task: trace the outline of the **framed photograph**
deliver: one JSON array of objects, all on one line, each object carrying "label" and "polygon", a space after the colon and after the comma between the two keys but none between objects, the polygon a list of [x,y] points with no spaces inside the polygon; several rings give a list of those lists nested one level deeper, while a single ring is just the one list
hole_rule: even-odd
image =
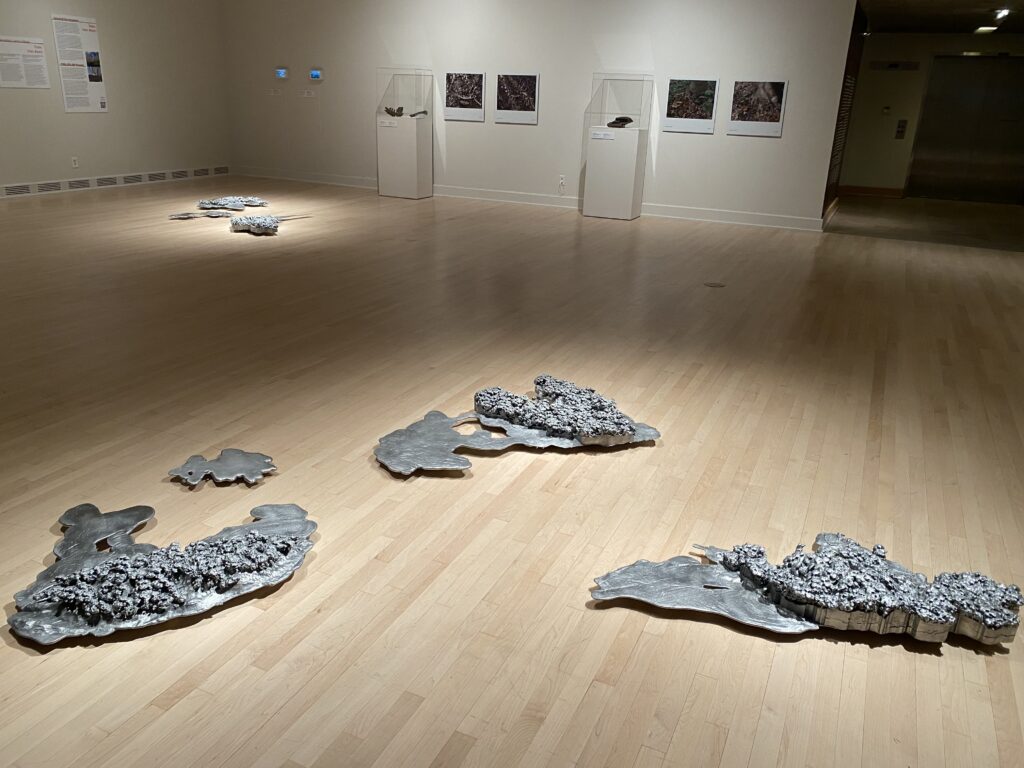
[{"label": "framed photograph", "polygon": [[662,124],[662,130],[669,132],[683,132],[709,134],[713,134],[717,106],[718,80],[670,79],[666,102],[666,112]]},{"label": "framed photograph", "polygon": [[538,106],[539,74],[499,74],[497,77],[495,123],[525,124],[534,125],[538,122]]},{"label": "framed photograph", "polygon": [[484,121],[484,107],[485,73],[446,73],[445,78],[444,120],[471,121],[480,122]]},{"label": "framed photograph", "polygon": [[729,121],[727,127],[727,133],[733,135],[781,137],[788,86],[788,81],[735,81]]}]

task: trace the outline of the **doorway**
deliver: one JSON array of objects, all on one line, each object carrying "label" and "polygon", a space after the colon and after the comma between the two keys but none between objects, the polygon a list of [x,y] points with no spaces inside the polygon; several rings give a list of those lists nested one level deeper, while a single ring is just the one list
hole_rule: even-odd
[{"label": "doorway", "polygon": [[912,197],[981,202],[1024,204],[1024,57],[1000,56],[961,56],[935,56],[921,113],[905,195]]}]

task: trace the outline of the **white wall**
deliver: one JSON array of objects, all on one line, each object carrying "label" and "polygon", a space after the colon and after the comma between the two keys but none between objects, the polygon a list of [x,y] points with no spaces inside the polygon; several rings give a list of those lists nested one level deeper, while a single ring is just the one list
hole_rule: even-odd
[{"label": "white wall", "polygon": [[[934,55],[961,53],[965,51],[1024,54],[1024,35],[938,35],[916,34],[874,34],[867,38],[859,76],[841,175],[841,185],[847,186],[900,190],[904,188],[909,171],[914,141]],[[912,61],[920,64],[917,70],[880,70],[870,68],[873,61]],[[908,119],[906,138],[901,140],[894,138],[898,119]]]},{"label": "white wall", "polygon": [[[116,174],[226,165],[229,157],[222,5],[201,0],[0,0],[0,34],[42,38],[45,42],[51,85],[49,90],[0,88],[0,183],[8,184],[81,178]],[[64,113],[51,20],[52,12],[97,18],[109,107],[108,113]],[[77,156],[81,167],[72,169],[70,157]]]},{"label": "white wall", "polygon": [[[854,0],[457,0],[224,0],[231,66],[232,170],[373,186],[375,175],[376,67],[417,66],[432,68],[438,81],[446,70],[488,72],[488,115],[486,124],[435,121],[435,181],[437,192],[576,205],[584,118],[594,72],[648,72],[656,75],[656,118],[662,109],[668,77],[719,78],[722,92],[714,136],[653,133],[645,194],[646,212],[814,228],[819,225]],[[790,87],[781,139],[725,136],[732,79],[787,79]],[[531,127],[492,124],[493,84],[498,71],[540,72],[540,125]],[[311,65],[325,67],[326,81],[315,85],[317,98],[300,98],[296,91],[310,87],[303,73]],[[293,75],[280,96],[267,96],[275,66],[290,66]],[[558,175],[568,177],[567,196],[558,197]]]}]

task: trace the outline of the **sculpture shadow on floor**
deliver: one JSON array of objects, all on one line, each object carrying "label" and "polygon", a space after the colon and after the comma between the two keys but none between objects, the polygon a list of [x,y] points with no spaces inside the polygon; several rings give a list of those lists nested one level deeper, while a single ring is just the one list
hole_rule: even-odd
[{"label": "sculpture shadow on floor", "polygon": [[681,609],[659,608],[637,600],[622,597],[604,601],[588,600],[585,606],[590,610],[600,611],[624,608],[658,619],[675,622],[682,621],[721,627],[730,631],[784,645],[822,641],[837,645],[861,645],[873,648],[902,646],[908,652],[926,656],[943,657],[942,648],[946,645],[971,651],[980,656],[990,657],[1009,653],[1009,648],[1003,645],[983,645],[961,635],[951,635],[942,643],[933,643],[916,640],[909,635],[896,633],[883,635],[862,631],[846,631],[822,627],[812,632],[794,635],[781,634],[743,624],[715,614]]}]

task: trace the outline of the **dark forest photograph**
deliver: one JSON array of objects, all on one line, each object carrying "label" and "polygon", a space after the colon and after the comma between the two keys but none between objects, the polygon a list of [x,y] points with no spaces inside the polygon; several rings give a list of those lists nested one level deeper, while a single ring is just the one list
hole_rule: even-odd
[{"label": "dark forest photograph", "polygon": [[483,97],[484,75],[476,73],[446,73],[446,95],[445,106],[449,108],[478,109],[483,109]]},{"label": "dark forest photograph", "polygon": [[734,88],[731,116],[732,121],[755,122],[781,122],[785,82],[759,81],[736,81]]},{"label": "dark forest photograph", "polygon": [[531,112],[536,111],[537,99],[537,75],[497,75],[497,110]]},{"label": "dark forest photograph", "polygon": [[717,82],[709,80],[679,80],[673,79],[669,81],[666,118],[675,118],[709,120],[713,118]]}]

